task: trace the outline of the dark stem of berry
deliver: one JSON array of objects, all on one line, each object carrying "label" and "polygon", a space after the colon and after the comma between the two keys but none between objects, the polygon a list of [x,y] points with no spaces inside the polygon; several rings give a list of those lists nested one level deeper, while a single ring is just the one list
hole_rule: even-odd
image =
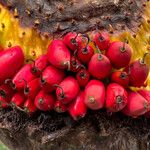
[{"label": "dark stem of berry", "polygon": [[83,34],[83,35],[87,40],[85,47],[82,49],[82,53],[85,54],[89,53],[88,52],[87,46],[89,45],[90,39],[88,34]]},{"label": "dark stem of berry", "polygon": [[12,79],[7,79],[3,82],[6,84],[8,84],[9,82],[10,87],[15,90],[16,89],[16,85],[13,83]]},{"label": "dark stem of berry", "polygon": [[77,47],[78,45],[77,41],[76,40],[77,36],[78,38],[79,33],[77,33],[75,37],[71,39],[71,43]]},{"label": "dark stem of berry", "polygon": [[145,64],[145,60],[147,55],[150,55],[150,52],[146,52],[140,62],[141,64]]},{"label": "dark stem of berry", "polygon": [[122,79],[126,79],[127,75],[125,72],[121,72],[120,77]]},{"label": "dark stem of berry", "polygon": [[105,39],[101,33],[98,28],[98,24],[96,27],[96,32],[99,33],[99,38],[98,38],[100,42],[103,42]]},{"label": "dark stem of berry", "polygon": [[90,98],[89,96],[89,102],[91,103],[95,103],[95,98],[91,96]]},{"label": "dark stem of berry", "polygon": [[87,78],[86,77],[86,73],[83,71],[80,72],[80,77],[83,79]]},{"label": "dark stem of berry", "polygon": [[29,93],[29,89],[27,81],[25,79],[21,79],[20,82],[23,81],[24,81],[25,84],[24,93],[25,94],[27,95]]},{"label": "dark stem of berry", "polygon": [[98,59],[100,62],[103,58],[101,54],[98,55]]},{"label": "dark stem of berry", "polygon": [[76,49],[73,54],[74,58],[74,61],[71,60],[71,64],[74,66],[78,65],[77,64],[77,51],[79,50]]},{"label": "dark stem of berry", "polygon": [[116,97],[116,102],[117,104],[121,104],[123,101],[122,97],[119,95],[117,96]]},{"label": "dark stem of berry", "polygon": [[33,64],[32,68],[31,69],[32,73],[36,73],[39,69],[35,66],[35,61],[32,59],[27,59],[26,62],[30,62],[30,60]]},{"label": "dark stem of berry", "polygon": [[39,104],[43,104],[43,98],[39,98],[38,102]]},{"label": "dark stem of berry", "polygon": [[94,45],[98,51],[98,53],[102,54],[100,53],[103,53],[101,51],[95,42],[96,41],[92,41]]},{"label": "dark stem of berry", "polygon": [[59,113],[62,113],[63,111],[61,107],[60,106],[56,106],[58,107],[55,107],[55,111]]},{"label": "dark stem of berry", "polygon": [[125,44],[127,43],[127,39],[125,39],[123,43],[123,45],[120,49],[121,52],[125,52],[126,51]]},{"label": "dark stem of berry", "polygon": [[66,67],[68,71],[70,71],[71,65],[70,67],[71,63],[70,65],[71,61],[67,61],[63,63],[65,67],[66,66],[68,67]]},{"label": "dark stem of berry", "polygon": [[60,95],[61,99],[64,99],[65,98],[65,94],[63,89],[60,85],[56,84],[52,85],[55,87],[57,87],[61,89],[61,91]]},{"label": "dark stem of berry", "polygon": [[6,92],[4,90],[0,90],[0,96],[3,96],[1,97],[6,98]]},{"label": "dark stem of berry", "polygon": [[76,67],[76,69],[80,68],[81,70],[81,68],[86,69],[86,67],[85,66],[81,64],[77,64]]}]

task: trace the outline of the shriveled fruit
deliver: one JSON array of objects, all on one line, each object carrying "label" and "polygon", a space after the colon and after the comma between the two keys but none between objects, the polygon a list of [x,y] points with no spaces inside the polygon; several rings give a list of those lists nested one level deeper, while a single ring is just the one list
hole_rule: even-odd
[{"label": "shriveled fruit", "polygon": [[95,80],[90,80],[86,86],[85,89],[85,96],[84,101],[88,108],[95,110],[99,109],[103,107],[105,102],[105,89],[104,85],[101,81]]},{"label": "shriveled fruit", "polygon": [[71,115],[74,120],[78,120],[76,119],[82,118],[86,115],[87,109],[87,107],[84,102],[84,93],[82,90],[78,95],[74,101],[69,104],[68,109],[69,114]]},{"label": "shriveled fruit", "polygon": [[111,112],[117,112],[123,109],[126,105],[128,101],[128,95],[125,89],[120,85],[116,83],[110,83],[107,88],[106,95],[106,106],[107,110],[109,110]]}]

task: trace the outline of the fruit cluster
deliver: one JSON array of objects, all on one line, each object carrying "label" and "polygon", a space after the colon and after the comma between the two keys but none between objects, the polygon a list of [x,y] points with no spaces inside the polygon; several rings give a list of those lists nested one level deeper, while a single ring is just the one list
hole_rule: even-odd
[{"label": "fruit cluster", "polygon": [[[28,63],[24,64],[24,55],[22,49],[18,46],[12,47],[6,50],[0,50],[0,103],[2,108],[11,107],[16,108],[31,114],[37,110],[46,111],[54,110],[59,113],[68,111],[71,116],[76,120],[86,115],[87,109],[97,110],[104,107],[111,113],[121,111],[125,114],[135,118],[141,115],[145,114],[146,116],[150,116],[150,91],[145,90],[144,88],[140,89],[140,87],[145,87],[149,72],[149,67],[145,62],[145,57],[150,53],[145,53],[144,57],[131,62],[132,50],[126,42],[115,41],[111,42],[109,34],[106,32],[96,30],[89,34],[82,34],[74,32],[69,32],[61,39],[56,39],[52,40],[47,49],[47,54],[43,54],[34,61],[30,59],[26,60]],[[141,90],[135,91],[131,90],[130,86],[133,87],[137,87]]]}]

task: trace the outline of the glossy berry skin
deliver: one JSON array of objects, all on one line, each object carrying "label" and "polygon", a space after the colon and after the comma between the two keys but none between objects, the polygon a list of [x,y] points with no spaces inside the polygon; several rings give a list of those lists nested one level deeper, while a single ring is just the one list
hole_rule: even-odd
[{"label": "glossy berry skin", "polygon": [[53,91],[57,88],[52,85],[56,84],[59,84],[63,79],[65,75],[63,71],[64,70],[61,70],[51,65],[49,66],[43,71],[41,81],[41,85],[43,90],[48,93]]},{"label": "glossy berry skin", "polygon": [[126,88],[128,87],[129,83],[129,78],[128,74],[124,71],[121,71],[117,70],[119,71],[114,71],[111,76],[111,82],[114,82],[119,84]]},{"label": "glossy berry skin", "polygon": [[135,118],[146,113],[146,112],[150,110],[150,103],[142,96],[137,92],[129,91],[128,94],[128,102],[126,106],[122,111],[124,114],[132,117]]},{"label": "glossy berry skin", "polygon": [[128,101],[128,94],[124,88],[120,85],[116,83],[110,83],[107,88],[106,93],[106,109],[110,111],[111,112],[117,112],[123,109],[126,105]]},{"label": "glossy berry skin", "polygon": [[132,51],[128,44],[121,42],[119,42],[115,41],[117,42],[112,42],[109,47],[109,48],[106,53],[107,58],[108,57],[112,64],[114,68],[115,68],[119,69],[127,66],[130,62],[132,54]]},{"label": "glossy berry skin", "polygon": [[42,71],[49,65],[49,63],[47,55],[46,56],[45,54],[40,56],[34,61],[36,62],[32,63],[31,71],[35,76],[39,77],[40,76]]},{"label": "glossy berry skin", "polygon": [[91,58],[94,54],[94,49],[91,47],[93,46],[87,45],[87,47],[83,46],[78,50],[77,55],[79,59],[82,63],[87,64],[90,60]]},{"label": "glossy berry skin", "polygon": [[89,63],[88,68],[89,73],[94,77],[98,79],[103,79],[107,77],[110,73],[112,68],[111,64],[109,60],[105,55],[96,53],[96,54],[93,55]]},{"label": "glossy berry skin", "polygon": [[110,37],[108,33],[103,31],[99,32],[96,32],[93,36],[93,40],[96,44],[100,50],[107,50],[110,44]]},{"label": "glossy berry skin", "polygon": [[70,66],[70,71],[74,72],[78,72],[79,71],[81,67],[81,63],[78,59],[73,56],[71,57]]},{"label": "glossy berry skin", "polygon": [[149,66],[147,64],[143,63],[139,60],[135,60],[135,61],[131,63],[128,67],[125,68],[125,71],[128,72],[130,71],[129,78],[129,83],[131,86],[138,87],[143,86],[148,76],[149,72]]},{"label": "glossy berry skin", "polygon": [[84,102],[84,93],[85,92],[81,91],[73,102],[70,103],[68,107],[68,111],[70,115],[75,120],[79,120],[77,119],[82,118],[86,115],[87,109],[87,107]]},{"label": "glossy berry skin", "polygon": [[73,51],[75,51],[75,50],[80,48],[82,44],[82,39],[79,35],[78,37],[76,32],[70,32],[68,33],[64,36],[63,41],[68,48]]},{"label": "glossy berry skin", "polygon": [[41,89],[40,78],[36,78],[36,79],[31,80],[33,81],[28,82],[25,88],[24,89],[24,95],[28,97],[29,99],[33,100],[36,96],[40,90]]},{"label": "glossy berry skin", "polygon": [[37,108],[34,104],[33,100],[30,99],[26,99],[24,105],[23,106],[25,111],[29,114],[31,114],[37,111]]},{"label": "glossy berry skin", "polygon": [[45,93],[42,89],[37,95],[34,101],[35,106],[40,110],[44,111],[48,111],[53,109],[54,107],[55,99],[53,95],[51,94],[49,94]]},{"label": "glossy berry skin", "polygon": [[0,83],[3,83],[4,80],[9,78],[13,77],[16,73],[22,66],[24,62],[24,55],[22,49],[18,46],[14,46],[16,47],[12,47],[5,50],[1,52],[0,53]]},{"label": "glossy berry skin", "polygon": [[31,72],[31,64],[27,64],[23,66],[16,74],[13,78],[12,81],[14,85],[15,89],[19,90],[23,90],[26,84],[26,81],[28,83],[29,82],[36,78],[36,76],[34,76]]},{"label": "glossy berry skin", "polygon": [[85,87],[88,82],[90,78],[90,76],[89,72],[85,69],[80,69],[80,70],[78,73],[77,71],[76,78],[80,86],[81,87]]},{"label": "glossy berry skin", "polygon": [[85,89],[84,94],[85,92],[85,96],[84,101],[87,107],[94,110],[97,110],[103,107],[105,102],[105,89],[104,85],[101,81],[97,80],[96,80],[92,79],[94,80],[90,80],[86,86]]},{"label": "glossy berry skin", "polygon": [[78,94],[80,89],[79,86],[79,85],[76,79],[71,76],[69,76],[65,78],[59,85],[60,86],[56,88],[56,93],[57,99],[61,101],[63,104],[67,104],[69,103],[74,99],[75,99]]},{"label": "glossy berry skin", "polygon": [[[138,93],[142,96],[150,103],[150,91],[143,89],[139,90]],[[150,116],[150,110],[144,114],[148,119]]]},{"label": "glossy berry skin", "polygon": [[62,40],[53,40],[48,47],[47,51],[49,52],[47,54],[49,62],[54,66],[60,69],[69,69],[70,61],[71,58],[69,49],[66,46],[63,42]]},{"label": "glossy berry skin", "polygon": [[18,92],[16,93],[15,93],[11,99],[11,104],[16,105],[14,106],[22,107],[25,101],[25,97],[23,93],[22,92]]},{"label": "glossy berry skin", "polygon": [[54,109],[55,111],[59,113],[62,113],[67,111],[67,106],[62,103],[62,102],[57,100],[56,102],[55,100]]}]

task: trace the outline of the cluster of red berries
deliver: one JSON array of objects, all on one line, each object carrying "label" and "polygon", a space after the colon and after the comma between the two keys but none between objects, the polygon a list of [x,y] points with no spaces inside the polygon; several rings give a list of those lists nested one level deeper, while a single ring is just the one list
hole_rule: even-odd
[{"label": "cluster of red berries", "polygon": [[24,65],[24,56],[21,48],[18,46],[13,47],[1,52],[0,53],[0,103],[3,108],[11,106],[27,112],[31,114],[37,110],[46,111],[54,110],[59,113],[68,111],[71,116],[76,120],[86,115],[87,109],[97,110],[105,107],[110,112],[116,112],[121,111],[125,114],[130,116],[135,117],[145,114],[150,117],[150,91],[142,89],[136,92],[129,89],[129,86],[138,87],[144,87],[149,73],[149,67],[145,62],[145,57],[150,53],[147,53],[140,59],[131,62],[132,51],[129,45],[125,42],[116,41],[112,42],[110,41],[110,37],[108,33],[103,31],[94,31],[88,35],[89,34],[79,34],[75,32],[69,32],[61,39],[53,39],[47,49],[47,54],[42,55],[34,61],[29,59],[32,63],[28,63]]}]

